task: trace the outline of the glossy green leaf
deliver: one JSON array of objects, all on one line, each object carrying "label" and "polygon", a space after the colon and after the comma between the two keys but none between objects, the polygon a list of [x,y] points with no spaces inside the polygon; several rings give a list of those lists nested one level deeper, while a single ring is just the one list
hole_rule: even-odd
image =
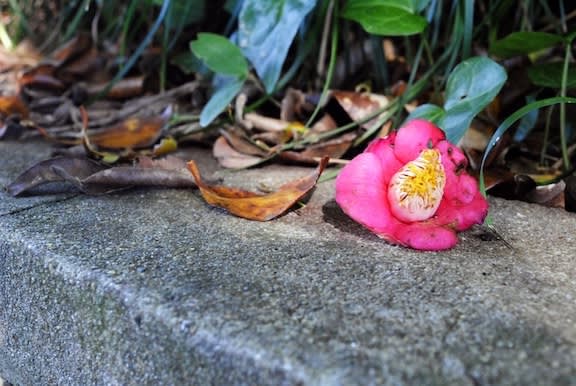
[{"label": "glossy green leaf", "polygon": [[441,125],[446,113],[444,109],[438,106],[431,104],[424,104],[419,106],[411,112],[406,120],[407,121],[418,118],[425,119],[437,125]]},{"label": "glossy green leaf", "polygon": [[446,100],[444,106],[446,114],[440,126],[446,133],[447,137],[451,142],[456,143],[461,139],[470,125],[472,119],[490,103],[498,93],[507,79],[507,74],[503,67],[486,57],[473,57],[458,64],[448,78],[446,89]]},{"label": "glossy green leaf", "polygon": [[402,9],[412,13],[416,10],[416,6],[420,4],[414,4],[420,2],[416,0],[348,0],[345,5],[344,12],[349,11],[355,8],[363,8],[379,6],[388,6]]},{"label": "glossy green leaf", "polygon": [[241,50],[236,45],[226,38],[220,35],[209,33],[198,33],[198,39],[191,42],[190,47],[193,53],[205,63],[208,68],[217,73],[225,75],[245,77],[248,73],[248,65]]},{"label": "glossy green leaf", "polygon": [[273,91],[279,78],[282,67],[291,44],[299,28],[306,16],[316,4],[316,0],[286,0],[278,1],[244,0],[239,16],[239,28],[237,38],[243,53],[249,59],[269,94]]},{"label": "glossy green leaf", "polygon": [[191,52],[184,51],[174,56],[171,60],[171,63],[176,66],[186,74],[191,74],[195,72],[202,73],[207,73],[208,71],[206,67],[203,62],[199,59]]},{"label": "glossy green leaf", "polygon": [[369,33],[377,35],[392,36],[404,36],[416,34],[422,32],[427,25],[426,19],[418,15],[413,14],[411,11],[396,6],[388,5],[379,4],[379,5],[362,6],[358,4],[351,7],[347,7],[343,10],[342,17],[353,20],[361,24],[364,29]]},{"label": "glossy green leaf", "polygon": [[221,77],[216,79],[217,86],[215,91],[208,102],[202,110],[200,117],[200,125],[204,127],[210,124],[220,113],[224,111],[229,104],[240,91],[246,78]]},{"label": "glossy green leaf", "polygon": [[[537,86],[555,88],[560,88],[562,83],[563,62],[555,62],[553,63],[545,63],[532,66],[527,71],[529,79]],[[567,88],[572,88],[576,87],[576,66],[569,66],[567,77]]]},{"label": "glossy green leaf", "polygon": [[490,48],[490,53],[499,57],[504,58],[515,56],[528,54],[555,46],[563,41],[562,37],[558,35],[542,32],[514,32],[502,39],[495,41]]}]

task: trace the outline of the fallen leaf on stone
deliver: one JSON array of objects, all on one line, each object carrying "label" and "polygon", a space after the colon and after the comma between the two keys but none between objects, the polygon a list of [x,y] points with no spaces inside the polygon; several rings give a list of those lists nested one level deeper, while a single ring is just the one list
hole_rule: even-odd
[{"label": "fallen leaf on stone", "polygon": [[72,183],[79,189],[85,193],[90,194],[102,194],[133,187],[155,186],[173,188],[191,188],[196,187],[195,181],[186,169],[186,162],[180,158],[174,157],[169,157],[159,160],[154,160],[144,157],[135,166],[118,166],[100,171],[83,179],[74,178],[74,176],[69,176],[66,180]]},{"label": "fallen leaf on stone", "polygon": [[279,216],[285,212],[313,188],[328,162],[328,157],[322,159],[314,173],[282,185],[277,191],[267,194],[260,194],[232,187],[228,187],[219,185],[209,185],[202,180],[200,173],[194,161],[190,161],[187,165],[195,180],[203,197],[208,204],[226,209],[230,213],[239,217],[259,221],[267,221]]},{"label": "fallen leaf on stone", "polygon": [[526,201],[550,207],[565,208],[565,193],[566,185],[565,181],[561,180],[558,182],[540,186],[538,186],[534,189],[526,194]]},{"label": "fallen leaf on stone", "polygon": [[10,184],[6,188],[7,192],[13,196],[18,196],[25,193],[29,193],[37,186],[51,182],[57,182],[64,181],[64,179],[59,171],[64,170],[68,175],[73,175],[77,178],[85,178],[105,168],[106,167],[87,158],[72,158],[58,157],[39,162],[28,169],[21,174]]},{"label": "fallen leaf on stone", "polygon": [[153,160],[145,157],[141,159],[133,166],[118,166],[110,168],[87,158],[72,158],[58,157],[38,163],[23,173],[7,187],[8,194],[15,196],[33,192],[33,188],[49,182],[68,182],[84,193],[89,194],[103,194],[138,186],[157,186],[173,188],[185,188],[196,187],[194,179],[187,170],[185,161],[176,157],[168,157],[158,160]]}]

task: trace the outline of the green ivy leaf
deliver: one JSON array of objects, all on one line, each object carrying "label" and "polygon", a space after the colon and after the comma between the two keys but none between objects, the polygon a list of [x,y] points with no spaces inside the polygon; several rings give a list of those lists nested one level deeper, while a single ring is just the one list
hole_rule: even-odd
[{"label": "green ivy leaf", "polygon": [[[555,62],[553,63],[545,63],[533,66],[527,69],[528,76],[532,83],[538,86],[544,87],[557,88],[557,89],[561,88],[563,67],[563,62]],[[569,66],[567,77],[567,88],[572,88],[576,87],[576,66]]]},{"label": "green ivy leaf", "polygon": [[202,61],[193,54],[189,52],[183,51],[175,56],[171,59],[171,63],[176,66],[182,71],[186,74],[189,75],[195,72],[202,73],[207,73],[208,70]]},{"label": "green ivy leaf", "polygon": [[456,66],[448,78],[446,89],[446,100],[444,106],[446,113],[441,125],[450,141],[456,143],[463,137],[473,118],[491,102],[498,93],[506,81],[507,75],[503,67],[486,57],[473,57],[462,62]]},{"label": "green ivy leaf", "polygon": [[[392,36],[404,36],[416,34],[421,32],[427,27],[427,22],[425,18],[414,14],[410,11],[398,5],[386,5],[381,2],[375,4],[371,1],[362,2],[357,0],[351,6],[347,5],[343,11],[342,17],[353,20],[361,24],[364,29],[369,33],[377,35]],[[410,7],[413,7],[411,1]]]},{"label": "green ivy leaf", "polygon": [[347,0],[344,11],[349,11],[354,8],[365,8],[379,6],[389,6],[402,9],[412,13],[415,11],[415,7],[416,5],[414,0]]},{"label": "green ivy leaf", "polygon": [[203,128],[208,125],[222,112],[223,112],[236,95],[240,92],[246,78],[236,77],[216,77],[215,82],[217,85],[214,93],[202,110],[200,117],[200,124]]},{"label": "green ivy leaf", "polygon": [[190,47],[193,53],[204,62],[209,69],[219,74],[242,77],[246,77],[248,73],[248,65],[241,50],[232,42],[223,36],[211,33],[199,33],[197,40],[190,42]]},{"label": "green ivy leaf", "polygon": [[418,118],[425,119],[437,125],[441,125],[442,121],[445,117],[446,113],[444,109],[438,106],[431,104],[424,104],[419,106],[410,113],[405,122]]},{"label": "green ivy leaf", "polygon": [[562,36],[543,32],[529,32],[515,32],[508,35],[502,39],[495,41],[490,48],[490,53],[499,57],[504,58],[515,56],[528,54],[548,48],[552,47],[560,43],[564,40]]},{"label": "green ivy leaf", "polygon": [[245,56],[249,59],[263,83],[268,93],[272,92],[279,78],[281,70],[291,44],[299,28],[306,16],[316,4],[316,0],[286,0],[278,1],[244,0],[239,16],[238,42]]}]

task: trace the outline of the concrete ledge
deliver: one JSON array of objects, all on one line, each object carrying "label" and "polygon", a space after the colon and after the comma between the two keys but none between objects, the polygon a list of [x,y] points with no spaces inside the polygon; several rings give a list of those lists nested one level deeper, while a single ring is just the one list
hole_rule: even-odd
[{"label": "concrete ledge", "polygon": [[[387,245],[345,217],[333,201],[333,183],[320,184],[307,206],[269,223],[257,223],[239,219],[204,204],[196,191],[145,189],[98,197],[64,194],[15,199],[1,193],[0,208],[0,376],[15,384],[328,384],[576,384],[576,216],[560,211],[517,202],[492,200],[494,222],[515,249],[511,250],[498,241],[484,241],[480,231],[464,233],[457,248],[446,253],[422,253]],[[0,143],[7,167],[0,170],[0,183],[5,184],[36,159],[46,158],[48,150],[41,144]],[[307,173],[309,169],[272,166],[262,170],[218,173],[227,183],[255,187],[261,182],[274,187],[287,179]],[[197,154],[208,162],[205,151]]]}]

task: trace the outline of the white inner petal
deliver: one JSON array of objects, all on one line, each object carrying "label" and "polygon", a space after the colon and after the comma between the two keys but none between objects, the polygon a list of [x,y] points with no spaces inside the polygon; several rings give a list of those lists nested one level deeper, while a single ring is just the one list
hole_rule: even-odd
[{"label": "white inner petal", "polygon": [[388,193],[388,197],[392,213],[399,219],[407,222],[422,221],[431,218],[436,212],[440,204],[444,191],[446,179],[445,172],[441,162],[441,156],[438,150],[432,149],[426,149],[421,152],[418,158],[404,165],[392,178],[389,185]]}]

